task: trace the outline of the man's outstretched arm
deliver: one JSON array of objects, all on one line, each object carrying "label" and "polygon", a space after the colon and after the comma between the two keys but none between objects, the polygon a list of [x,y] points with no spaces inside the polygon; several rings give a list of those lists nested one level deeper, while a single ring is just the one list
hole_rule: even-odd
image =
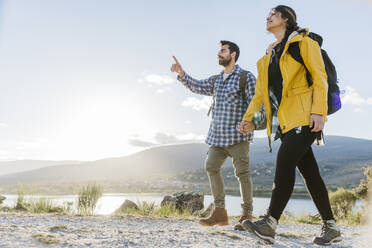
[{"label": "man's outstretched arm", "polygon": [[173,56],[173,58],[175,62],[176,63],[172,64],[171,70],[172,72],[176,72],[178,75],[177,79],[181,82],[189,89],[193,92],[197,94],[206,95],[210,96],[213,95],[213,80],[215,76],[211,76],[210,78],[202,80],[198,80],[193,78],[185,73],[180,64],[175,56]]}]

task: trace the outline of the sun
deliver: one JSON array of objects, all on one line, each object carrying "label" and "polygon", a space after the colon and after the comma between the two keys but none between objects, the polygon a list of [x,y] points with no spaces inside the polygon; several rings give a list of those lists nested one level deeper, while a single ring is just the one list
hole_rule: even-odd
[{"label": "sun", "polygon": [[65,158],[81,158],[90,160],[100,158],[104,158],[110,156],[117,156],[129,153],[135,150],[128,145],[128,140],[134,135],[146,132],[151,132],[151,128],[146,124],[145,117],[138,108],[130,104],[124,99],[107,98],[103,99],[94,100],[85,102],[80,104],[70,116],[65,120],[58,133],[56,139],[58,149],[66,153]]}]

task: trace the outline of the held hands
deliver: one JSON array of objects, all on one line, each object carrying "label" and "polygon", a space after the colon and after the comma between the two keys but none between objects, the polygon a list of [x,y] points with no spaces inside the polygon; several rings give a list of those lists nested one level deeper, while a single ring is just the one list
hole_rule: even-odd
[{"label": "held hands", "polygon": [[[322,130],[323,130],[325,122],[324,123],[324,119],[322,115],[312,114],[310,117],[310,127],[312,132],[318,132]],[[242,133],[249,133],[255,130],[253,129],[255,128],[253,123],[248,121],[242,121],[237,128],[238,131]]]},{"label": "held hands", "polygon": [[248,121],[242,121],[237,128],[237,130],[241,133],[246,134],[251,132],[254,131],[254,127],[255,128],[253,123]]},{"label": "held hands", "polygon": [[171,71],[174,72],[178,73],[179,76],[182,77],[186,74],[185,73],[182,68],[180,64],[176,58],[175,56],[172,56],[175,62],[175,64],[172,64]]},{"label": "held hands", "polygon": [[315,114],[311,114],[310,119],[310,124],[311,132],[317,132],[323,130],[325,122],[324,123],[324,119],[322,115]]}]

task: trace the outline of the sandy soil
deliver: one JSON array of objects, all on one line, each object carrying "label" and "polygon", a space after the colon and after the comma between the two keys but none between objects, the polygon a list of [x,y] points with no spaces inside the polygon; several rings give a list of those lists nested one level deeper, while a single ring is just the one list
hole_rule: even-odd
[{"label": "sandy soil", "polygon": [[[234,221],[229,226],[221,227],[203,227],[199,225],[195,221],[164,218],[151,218],[127,216],[123,217],[101,216],[82,217],[78,216],[63,216],[44,214],[34,214],[0,213],[0,247],[120,247],[270,247],[247,232],[243,231],[233,231]],[[277,230],[276,243],[271,247],[316,247],[311,242],[314,235],[319,233],[321,227],[317,225],[294,224],[280,224]],[[372,247],[363,240],[368,231],[366,227],[342,226],[343,242],[329,247]]]}]

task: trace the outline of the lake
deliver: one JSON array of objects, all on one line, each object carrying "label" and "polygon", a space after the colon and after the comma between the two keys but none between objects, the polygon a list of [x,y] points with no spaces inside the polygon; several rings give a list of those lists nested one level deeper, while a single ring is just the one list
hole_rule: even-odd
[{"label": "lake", "polygon": [[[100,198],[95,212],[96,214],[107,215],[112,213],[127,199],[136,202],[140,202],[144,201],[149,202],[154,202],[159,206],[165,195],[157,194],[150,194],[142,193],[140,194],[105,194]],[[288,211],[294,215],[298,215],[305,213],[316,214],[317,210],[311,199],[291,199],[287,205],[285,210]],[[226,198],[226,208],[230,216],[235,216],[240,215],[241,211],[240,205],[241,201],[240,196],[232,196],[228,195]],[[270,198],[253,197],[253,201],[254,209],[253,214],[257,216],[260,215],[265,214],[270,202]],[[42,196],[46,198],[52,199],[55,204],[61,205],[65,202],[73,202],[75,207],[77,202],[77,195],[63,195],[61,196]],[[13,207],[15,204],[17,199],[17,195],[3,195],[7,198],[3,203],[4,206]],[[213,201],[213,197],[210,195],[205,195],[204,200],[204,204],[206,208]],[[41,196],[26,196],[24,198],[30,198],[32,197],[37,198]]]}]

